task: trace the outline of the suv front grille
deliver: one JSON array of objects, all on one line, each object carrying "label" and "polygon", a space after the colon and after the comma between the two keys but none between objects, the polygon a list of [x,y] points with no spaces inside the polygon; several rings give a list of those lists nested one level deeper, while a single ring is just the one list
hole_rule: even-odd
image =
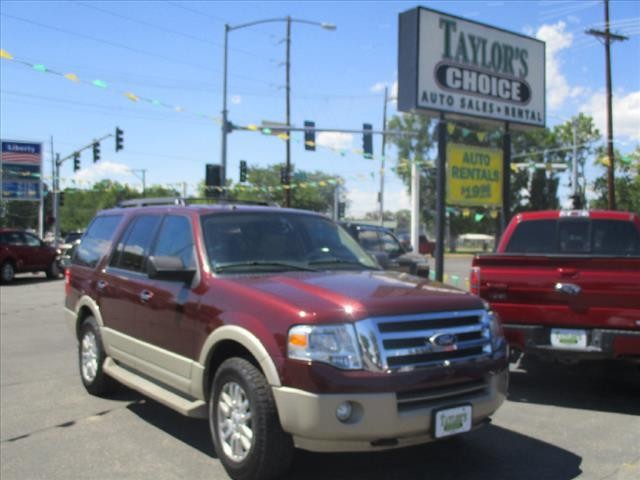
[{"label": "suv front grille", "polygon": [[416,409],[431,407],[436,405],[445,401],[449,403],[456,400],[463,400],[472,396],[485,394],[489,386],[484,379],[479,379],[432,388],[399,393],[396,394],[398,412],[404,412]]},{"label": "suv front grille", "polygon": [[491,342],[489,325],[483,322],[484,310],[441,312],[406,316],[378,317],[365,320],[355,323],[366,367],[375,371],[407,371],[435,366],[450,365],[458,362],[473,361],[491,354]]}]

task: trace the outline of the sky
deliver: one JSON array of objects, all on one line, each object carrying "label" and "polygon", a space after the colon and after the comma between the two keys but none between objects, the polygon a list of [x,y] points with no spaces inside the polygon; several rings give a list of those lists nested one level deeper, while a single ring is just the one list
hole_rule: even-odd
[{"label": "sky", "polygon": [[[581,111],[592,116],[602,133],[606,133],[604,47],[584,31],[589,28],[603,29],[604,11],[602,1],[430,1],[419,3],[395,1],[319,2],[210,2],[176,1],[118,2],[94,1],[58,2],[0,1],[0,47],[14,58],[0,62],[0,136],[5,140],[30,140],[44,143],[45,178],[50,176],[51,150],[64,156],[119,127],[124,131],[124,149],[116,154],[112,137],[102,142],[101,161],[93,165],[90,149],[82,155],[82,169],[74,174],[70,160],[61,167],[62,186],[86,186],[105,177],[140,187],[139,169],[146,169],[146,183],[177,186],[185,182],[190,195],[204,178],[205,163],[220,163],[224,25],[238,25],[256,20],[285,18],[331,23],[337,27],[335,32],[302,22],[293,22],[291,36],[291,117],[293,125],[302,126],[305,120],[315,121],[317,128],[361,129],[363,123],[372,123],[375,130],[382,128],[385,85],[394,93],[397,87],[398,14],[420,5],[538,38],[546,42],[547,126],[558,124]],[[275,21],[229,32],[228,108],[230,121],[238,125],[258,125],[265,121],[285,122],[285,22]],[[374,161],[353,152],[363,147],[361,135],[326,133],[316,139],[321,146],[314,152],[305,152],[299,133],[292,143],[292,162],[298,170],[320,170],[344,177],[348,216],[357,217],[378,209],[381,138],[374,138]],[[640,1],[610,1],[611,30],[630,38],[612,45],[615,147],[629,153],[640,141]],[[228,136],[228,178],[238,181],[240,160],[259,167],[285,162],[285,141],[250,131],[235,131]],[[387,167],[385,179],[385,211],[410,207],[409,195],[402,181]],[[67,78],[37,70],[20,62],[43,66],[49,71],[76,75]],[[589,180],[605,174],[604,167],[589,167]],[[387,148],[387,164],[395,164],[395,149]],[[399,114],[393,100],[388,103],[388,117]]]}]

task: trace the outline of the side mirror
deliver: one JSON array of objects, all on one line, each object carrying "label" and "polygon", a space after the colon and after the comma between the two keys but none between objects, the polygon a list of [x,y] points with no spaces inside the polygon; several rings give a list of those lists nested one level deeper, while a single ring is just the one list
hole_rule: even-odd
[{"label": "side mirror", "polygon": [[406,253],[411,252],[413,251],[413,247],[409,244],[405,244],[407,245],[403,245],[404,250]]},{"label": "side mirror", "polygon": [[197,270],[185,267],[181,258],[176,256],[150,256],[147,260],[147,271],[149,278],[153,279],[171,281],[176,281],[187,283],[191,282]]}]

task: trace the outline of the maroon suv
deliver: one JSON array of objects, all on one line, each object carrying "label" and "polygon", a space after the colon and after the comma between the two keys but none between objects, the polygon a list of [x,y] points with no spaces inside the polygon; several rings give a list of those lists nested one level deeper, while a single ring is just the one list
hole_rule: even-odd
[{"label": "maroon suv", "polygon": [[48,278],[59,278],[61,273],[58,251],[54,248],[46,245],[36,236],[28,232],[20,230],[0,228],[0,283],[9,283],[13,280],[16,273],[44,271]]},{"label": "maroon suv", "polygon": [[91,394],[103,395],[120,382],[185,415],[208,418],[216,453],[232,479],[268,479],[282,474],[290,464],[295,447],[313,451],[374,451],[422,443],[471,430],[484,424],[505,399],[507,384],[507,348],[496,317],[477,296],[404,273],[383,271],[346,231],[322,215],[299,210],[237,205],[123,207],[101,212],[91,223],[66,273],[66,317],[79,342],[79,365],[82,382]]}]

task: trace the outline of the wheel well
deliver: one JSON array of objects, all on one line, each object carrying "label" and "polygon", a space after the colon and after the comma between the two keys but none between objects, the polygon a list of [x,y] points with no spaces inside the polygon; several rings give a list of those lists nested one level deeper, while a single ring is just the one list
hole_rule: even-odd
[{"label": "wheel well", "polygon": [[79,340],[80,336],[80,329],[82,325],[82,324],[87,317],[92,316],[92,311],[87,306],[83,306],[79,311],[77,316],[76,327],[76,336]]},{"label": "wheel well", "polygon": [[216,344],[209,358],[205,372],[204,379],[205,384],[203,390],[206,396],[210,389],[216,372],[219,366],[226,360],[233,357],[243,358],[251,363],[265,375],[259,363],[249,350],[239,343],[232,340],[224,340]]}]

